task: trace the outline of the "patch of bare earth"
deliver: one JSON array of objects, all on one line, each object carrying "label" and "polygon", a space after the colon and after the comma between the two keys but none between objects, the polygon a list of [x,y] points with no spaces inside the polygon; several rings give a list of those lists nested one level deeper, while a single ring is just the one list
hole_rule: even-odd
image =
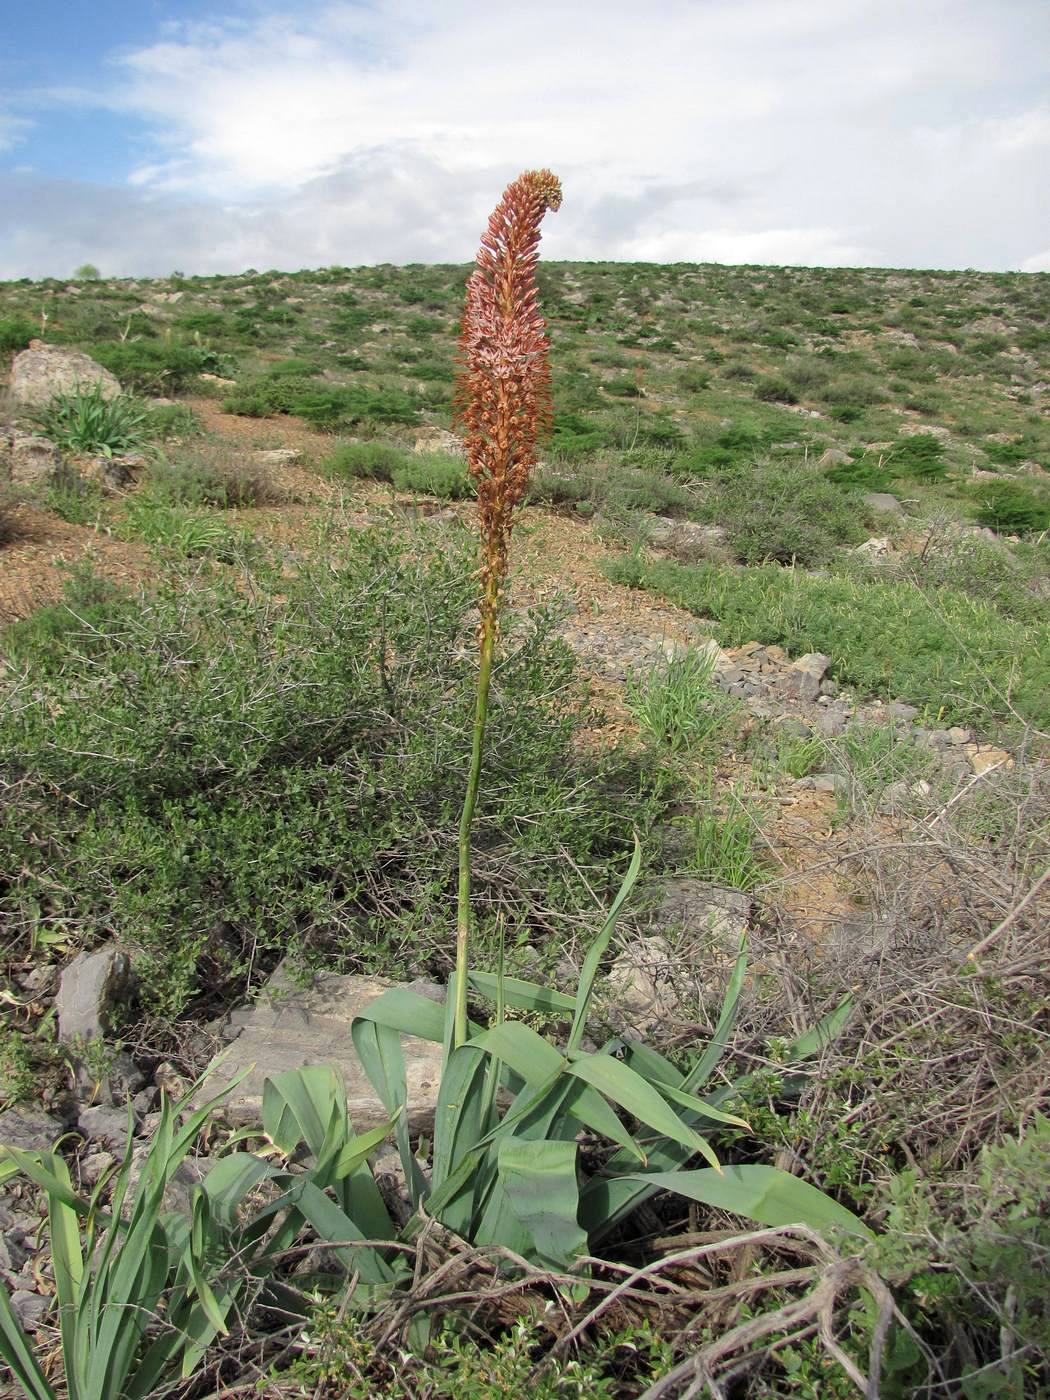
[{"label": "patch of bare earth", "polygon": [[63,521],[56,516],[22,505],[14,513],[17,537],[0,551],[0,623],[9,622],[25,616],[40,607],[54,602],[60,597],[71,566],[88,563],[93,570],[116,582],[136,587],[152,578],[154,567],[144,546],[119,540],[101,531]]}]

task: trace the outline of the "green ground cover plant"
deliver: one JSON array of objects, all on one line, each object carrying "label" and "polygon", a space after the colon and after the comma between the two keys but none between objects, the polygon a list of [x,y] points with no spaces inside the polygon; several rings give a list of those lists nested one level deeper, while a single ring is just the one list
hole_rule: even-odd
[{"label": "green ground cover plant", "polygon": [[1001,613],[992,605],[949,589],[924,590],[912,585],[863,580],[847,575],[816,576],[772,565],[740,570],[708,562],[690,566],[626,557],[610,559],[604,569],[617,582],[657,592],[700,616],[718,621],[720,638],[727,646],[753,640],[781,645],[794,655],[817,651],[831,655],[835,677],[867,692],[928,707],[933,714],[961,722],[1010,722],[1016,713],[1043,729],[1050,723],[1050,653],[1045,628],[1025,625]]},{"label": "green ground cover plant", "polygon": [[[251,561],[252,594],[245,596],[231,577],[170,578],[154,597],[138,600],[84,574],[73,579],[68,599],[5,630],[4,653],[35,677],[33,692],[0,710],[0,728],[19,802],[4,804],[0,824],[5,869],[25,871],[0,894],[9,931],[21,939],[60,926],[83,947],[112,931],[140,950],[151,970],[149,1000],[169,1015],[208,984],[238,986],[254,946],[259,969],[288,947],[361,970],[397,972],[431,958],[440,970],[454,805],[468,725],[464,661],[457,653],[471,602],[470,561],[461,536],[428,560],[404,560],[395,538],[322,538],[292,581],[258,554]],[[574,721],[568,703],[573,664],[549,617],[515,638],[496,674],[492,767],[494,792],[480,830],[479,879],[492,870],[491,899],[516,928],[534,905],[576,909],[580,900],[555,852],[566,849],[602,883],[624,841],[601,795],[633,781],[641,823],[647,799],[623,758],[591,766],[569,757]],[[163,519],[216,520],[172,508]],[[399,918],[379,917],[388,897]],[[60,790],[80,794],[75,805],[58,798]]]},{"label": "green ground cover plant", "polygon": [[1032,535],[1046,532],[1050,527],[1050,491],[1045,484],[1030,484],[1018,481],[982,482],[976,490],[977,505],[976,516],[980,523],[1002,534]]}]

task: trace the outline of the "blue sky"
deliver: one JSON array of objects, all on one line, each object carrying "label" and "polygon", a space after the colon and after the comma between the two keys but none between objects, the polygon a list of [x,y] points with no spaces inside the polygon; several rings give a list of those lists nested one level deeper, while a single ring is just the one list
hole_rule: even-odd
[{"label": "blue sky", "polygon": [[1050,270],[1050,7],[1045,0],[647,0],[538,0],[500,7],[479,0],[229,1],[169,3],[164,0],[29,0],[6,17],[0,56],[0,277],[66,275],[85,260],[116,276],[383,261],[467,260],[485,215],[505,183],[527,165],[549,165],[564,179],[566,202],[545,238],[550,257]]}]

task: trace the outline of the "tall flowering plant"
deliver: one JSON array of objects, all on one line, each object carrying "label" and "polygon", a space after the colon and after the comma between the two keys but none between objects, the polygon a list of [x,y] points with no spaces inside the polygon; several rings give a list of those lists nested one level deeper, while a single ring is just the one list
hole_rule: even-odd
[{"label": "tall flowering plant", "polygon": [[545,323],[539,308],[536,280],[541,222],[548,209],[557,211],[562,201],[561,184],[552,171],[526,171],[508,186],[490,218],[468,283],[459,349],[460,372],[453,406],[463,432],[468,466],[477,491],[481,538],[479,666],[471,761],[460,826],[457,915],[456,998],[454,1040],[458,1046],[467,1039],[467,989],[471,910],[471,830],[478,796],[492,666],[515,510],[525,496],[539,438],[551,420],[551,386]]}]

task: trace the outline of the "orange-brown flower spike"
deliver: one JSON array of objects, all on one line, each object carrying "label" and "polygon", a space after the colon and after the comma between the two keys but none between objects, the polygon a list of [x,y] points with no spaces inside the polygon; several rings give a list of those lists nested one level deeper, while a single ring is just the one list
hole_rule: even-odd
[{"label": "orange-brown flower spike", "polygon": [[460,373],[454,402],[456,417],[463,430],[469,469],[477,488],[482,540],[482,630],[495,624],[515,509],[526,493],[538,438],[551,422],[551,394],[545,323],[539,310],[536,280],[541,220],[548,209],[557,210],[563,198],[559,180],[549,170],[526,171],[508,187],[490,218],[477,257],[477,265],[468,282],[460,342]]},{"label": "orange-brown flower spike", "polygon": [[453,1045],[459,1047],[468,1039],[467,991],[471,926],[471,828],[478,799],[491,674],[514,509],[525,496],[539,433],[548,425],[552,411],[545,324],[538,308],[536,280],[540,223],[548,208],[557,210],[563,197],[558,179],[548,170],[525,172],[507,188],[489,221],[467,289],[460,343],[460,371],[455,400],[456,416],[463,429],[469,469],[476,485],[480,513],[482,574],[479,639],[480,649],[471,760],[460,824]]}]

